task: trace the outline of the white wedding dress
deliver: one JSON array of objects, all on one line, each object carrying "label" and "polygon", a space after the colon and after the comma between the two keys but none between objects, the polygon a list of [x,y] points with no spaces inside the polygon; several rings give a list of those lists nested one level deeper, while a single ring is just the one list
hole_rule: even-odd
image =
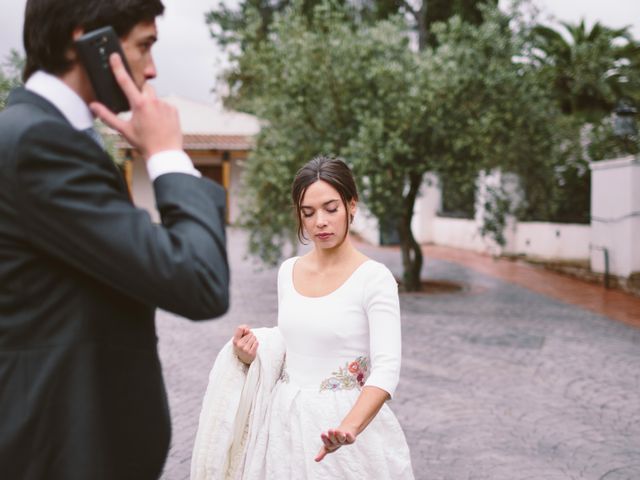
[{"label": "white wedding dress", "polygon": [[393,480],[414,479],[409,451],[402,428],[386,403],[352,445],[344,446],[320,462],[313,461],[322,445],[321,432],[337,427],[354,405],[363,386],[377,386],[393,396],[399,379],[401,348],[400,317],[397,283],[385,265],[368,259],[335,291],[323,297],[306,297],[296,291],[292,278],[296,256],[282,263],[278,276],[278,326],[286,347],[285,364],[279,379],[272,390],[264,418],[256,428],[255,441],[247,451],[242,478],[253,480],[302,480],[306,479]]}]

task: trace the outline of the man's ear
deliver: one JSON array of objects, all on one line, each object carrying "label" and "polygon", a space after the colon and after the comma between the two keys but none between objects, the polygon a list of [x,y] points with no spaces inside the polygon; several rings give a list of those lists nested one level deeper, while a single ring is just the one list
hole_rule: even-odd
[{"label": "man's ear", "polygon": [[[75,48],[76,47],[72,45],[67,51],[65,55],[66,59],[70,61],[76,61],[77,57],[77,53]],[[85,33],[83,27],[76,27],[72,33],[72,38],[73,42],[79,39]]]},{"label": "man's ear", "polygon": [[77,27],[73,30],[72,35],[72,39],[75,41],[79,39],[85,33],[83,28],[81,27]]}]

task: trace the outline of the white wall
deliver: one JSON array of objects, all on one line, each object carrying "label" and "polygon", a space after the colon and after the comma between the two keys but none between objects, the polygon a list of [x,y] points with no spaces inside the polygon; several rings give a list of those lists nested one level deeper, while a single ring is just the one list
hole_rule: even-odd
[{"label": "white wall", "polygon": [[499,168],[488,171],[481,171],[476,181],[475,219],[478,230],[481,230],[487,219],[484,217],[492,215],[485,208],[485,204],[496,205],[497,201],[495,195],[508,200],[509,211],[504,213],[504,229],[502,233],[505,241],[505,245],[500,245],[488,235],[482,238],[485,252],[497,255],[506,254],[517,254],[517,221],[513,213],[521,202],[524,196],[520,188],[519,180],[516,174],[502,172]]},{"label": "white wall", "polygon": [[[522,195],[516,177],[494,171],[479,176],[478,183],[479,198],[476,203],[476,214],[474,219],[461,219],[437,216],[443,202],[437,174],[427,174],[419,196],[416,201],[412,223],[412,230],[418,243],[430,243],[492,254],[502,254],[525,255],[547,260],[588,260],[590,253],[590,235],[591,229],[589,225],[549,223],[541,222],[517,222],[513,216],[507,216],[505,235],[507,242],[506,247],[501,247],[489,237],[483,237],[480,233],[483,220],[483,213],[488,187],[499,188],[512,200],[515,207],[521,201]],[[352,228],[372,244],[379,244],[379,234],[377,222],[372,218],[357,216]],[[367,207],[360,205],[366,211]]]},{"label": "white wall", "polygon": [[535,222],[518,222],[516,232],[516,253],[539,258],[549,259],[586,260],[590,255],[590,225]]},{"label": "white wall", "polygon": [[433,220],[433,243],[435,244],[476,251],[481,252],[487,251],[487,246],[479,232],[479,226],[475,220],[443,217],[435,217]]},{"label": "white wall", "polygon": [[414,207],[414,214],[412,220],[412,231],[418,243],[430,243],[435,241],[434,221],[437,217],[437,213],[442,209],[442,195],[438,176],[432,173],[426,174]]},{"label": "white wall", "polygon": [[517,255],[525,255],[542,259],[555,260],[585,260],[589,258],[590,225],[548,223],[540,222],[516,222],[513,226],[512,240],[513,246],[510,251],[500,251],[492,241],[481,236],[478,223],[474,220],[436,217],[433,227],[434,231],[433,243],[448,246],[485,253],[507,253]]},{"label": "white wall", "polygon": [[597,272],[604,272],[605,268],[603,249],[607,249],[609,253],[609,273],[627,278],[631,273],[640,271],[640,158],[629,156],[624,158],[594,162],[590,165],[592,173],[591,212],[592,217],[591,228],[591,269]]}]

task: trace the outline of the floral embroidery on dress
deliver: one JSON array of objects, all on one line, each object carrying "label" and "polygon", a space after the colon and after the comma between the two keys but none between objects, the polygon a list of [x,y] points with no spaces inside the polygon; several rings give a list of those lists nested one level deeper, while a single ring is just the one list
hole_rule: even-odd
[{"label": "floral embroidery on dress", "polygon": [[320,391],[327,390],[347,390],[363,387],[369,372],[369,359],[365,356],[359,356],[356,360],[346,363],[344,367],[339,367],[338,371],[331,372],[333,376],[322,381],[320,387]]}]

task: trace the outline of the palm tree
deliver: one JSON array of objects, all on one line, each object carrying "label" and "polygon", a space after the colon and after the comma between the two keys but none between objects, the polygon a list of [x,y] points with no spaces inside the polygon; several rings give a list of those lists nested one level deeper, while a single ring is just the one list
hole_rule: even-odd
[{"label": "palm tree", "polygon": [[635,103],[640,101],[640,44],[634,40],[627,27],[619,29],[611,29],[596,22],[589,31],[583,19],[579,24],[561,23],[564,31],[557,31],[550,27],[541,25],[534,27],[532,40],[534,61],[540,66],[542,73],[549,76],[562,111],[567,114],[579,114],[587,120],[597,120],[611,113],[619,99],[627,99]]}]

